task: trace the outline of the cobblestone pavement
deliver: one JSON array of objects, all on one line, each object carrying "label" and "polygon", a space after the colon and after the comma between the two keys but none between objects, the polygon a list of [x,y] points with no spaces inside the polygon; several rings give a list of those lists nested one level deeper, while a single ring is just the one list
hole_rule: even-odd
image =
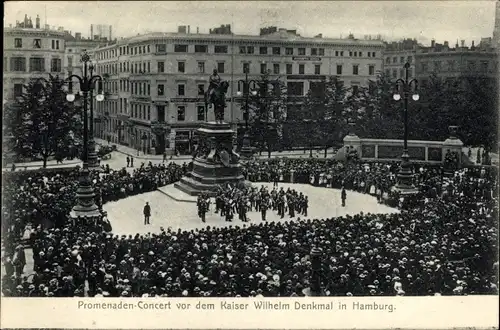
[{"label": "cobblestone pavement", "polygon": [[[197,217],[197,208],[195,204],[175,201],[160,192],[156,191],[130,197],[103,205],[113,225],[113,233],[121,235],[138,233],[143,234],[150,232],[155,233],[160,232],[160,227],[167,228],[189,230],[208,226],[215,227],[221,227],[230,225],[237,226],[246,225],[238,219],[236,214],[233,222],[226,222],[218,214],[214,214],[213,203],[207,215],[205,224]],[[346,207],[341,207],[340,190],[314,187],[306,184],[280,184],[285,190],[289,187],[305,194],[309,197],[310,205],[307,218],[316,218],[321,219],[349,214],[368,213],[390,213],[399,211],[378,203],[374,197],[368,195],[352,192],[347,193]],[[150,225],[144,225],[142,212],[146,201],[151,205],[152,213]],[[291,219],[287,216],[283,219],[279,219],[276,211],[267,211],[267,221],[286,221]],[[262,222],[260,213],[250,212],[248,216],[250,221],[246,226]],[[256,186],[264,185],[272,189],[272,183],[255,183]]]}]

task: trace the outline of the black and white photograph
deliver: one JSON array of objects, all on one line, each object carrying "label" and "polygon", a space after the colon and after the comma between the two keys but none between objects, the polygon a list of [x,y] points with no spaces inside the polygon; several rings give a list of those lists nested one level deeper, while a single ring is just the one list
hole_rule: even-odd
[{"label": "black and white photograph", "polygon": [[63,298],[164,298],[375,297],[498,296],[498,145],[500,21],[500,1],[351,1],[255,1],[157,1],[14,1],[5,3],[3,77],[1,255],[2,298]]}]

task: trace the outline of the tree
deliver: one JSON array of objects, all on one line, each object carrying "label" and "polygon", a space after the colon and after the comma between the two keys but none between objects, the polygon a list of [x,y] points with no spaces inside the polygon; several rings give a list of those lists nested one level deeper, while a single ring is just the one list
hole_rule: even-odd
[{"label": "tree", "polygon": [[45,83],[35,80],[30,81],[25,87],[25,92],[17,99],[15,105],[10,109],[16,109],[16,114],[11,111],[5,115],[16,142],[15,151],[18,156],[35,158],[42,157],[44,169],[50,156],[62,158],[66,157],[75,140],[81,133],[81,119],[79,115],[79,108],[73,104],[66,101],[66,93],[63,89],[65,82],[57,76],[50,75]]},{"label": "tree", "polygon": [[[283,123],[286,117],[287,96],[286,85],[278,78],[273,80],[269,78],[269,74],[263,74],[258,82],[258,90],[255,96],[250,92],[248,101],[249,111],[249,116],[248,121],[249,125],[250,135],[254,137],[256,143],[262,148],[266,149],[270,158],[272,150],[279,146],[282,139]],[[245,100],[241,103],[244,107]]]}]

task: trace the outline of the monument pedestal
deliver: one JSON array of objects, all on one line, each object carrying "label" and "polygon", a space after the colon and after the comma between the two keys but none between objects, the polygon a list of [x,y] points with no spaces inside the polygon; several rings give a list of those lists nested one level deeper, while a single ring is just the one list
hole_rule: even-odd
[{"label": "monument pedestal", "polygon": [[233,149],[233,145],[232,141],[234,132],[228,123],[222,123],[208,122],[203,124],[198,130],[199,141],[200,141],[196,155],[193,161],[193,170],[186,175],[177,183],[175,183],[175,187],[190,195],[198,195],[201,193],[206,193],[212,196],[216,191],[218,186],[229,183],[233,186],[238,186],[244,183],[244,179],[239,162],[240,157]]}]

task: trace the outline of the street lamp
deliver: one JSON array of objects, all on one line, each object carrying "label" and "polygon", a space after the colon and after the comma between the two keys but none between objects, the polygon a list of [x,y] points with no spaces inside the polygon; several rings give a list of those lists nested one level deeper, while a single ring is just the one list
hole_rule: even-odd
[{"label": "street lamp", "polygon": [[[412,91],[412,98],[415,102],[419,100],[419,96],[417,92],[418,86],[418,81],[415,79],[409,80],[409,73],[410,63],[407,62],[404,66],[405,72],[405,79],[401,78],[396,81],[397,92],[393,96],[394,101],[399,101],[403,96],[404,104],[404,146],[401,158],[402,159],[397,177],[397,183],[392,189],[402,194],[413,194],[418,192],[413,183],[413,176],[409,159],[408,146],[408,100]],[[402,95],[398,93],[402,91]]]},{"label": "street lamp", "polygon": [[[84,124],[83,139],[83,156],[82,154],[83,166],[80,174],[79,185],[77,191],[77,203],[73,208],[70,215],[73,219],[80,216],[96,217],[100,216],[100,212],[95,202],[94,198],[95,196],[90,178],[89,163],[89,141],[88,104],[88,95],[93,89],[94,84],[98,82],[98,94],[102,95],[102,77],[98,75],[88,75],[88,67],[87,63],[91,60],[89,56],[85,51],[81,58],[81,62],[83,62],[83,76],[73,75],[68,77],[69,84],[68,85],[69,92],[66,97],[67,101],[72,102],[75,100],[75,96],[72,92],[72,79],[75,78],[78,80],[83,97],[83,120]],[[98,98],[102,100],[102,97]]]},{"label": "street lamp", "polygon": [[252,147],[251,147],[249,131],[248,125],[249,115],[249,95],[251,94],[256,97],[257,93],[256,87],[258,83],[254,79],[248,80],[248,68],[245,71],[245,80],[238,80],[238,88],[237,95],[241,97],[242,93],[245,97],[245,132],[243,137],[242,148],[240,152],[242,156],[247,158],[251,158],[253,151]]}]

